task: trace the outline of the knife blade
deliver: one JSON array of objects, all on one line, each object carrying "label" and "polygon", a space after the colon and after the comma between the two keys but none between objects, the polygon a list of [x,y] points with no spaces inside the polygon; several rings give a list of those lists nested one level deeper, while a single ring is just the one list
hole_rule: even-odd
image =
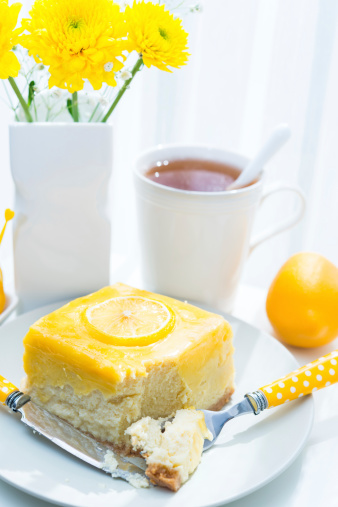
[{"label": "knife blade", "polygon": [[[93,466],[110,474],[114,477],[118,477],[132,483],[140,479],[148,482],[143,469],[139,466],[143,460],[133,459],[137,464],[133,463],[131,458],[125,458],[114,453],[111,448],[97,441],[88,435],[83,433],[72,426],[72,425],[35,404],[28,396],[17,390],[12,392],[6,399],[5,403],[12,411],[21,413],[21,420],[25,425],[46,438],[55,444],[71,454]],[[117,468],[112,467],[107,459],[107,456],[113,456],[117,463]]]}]

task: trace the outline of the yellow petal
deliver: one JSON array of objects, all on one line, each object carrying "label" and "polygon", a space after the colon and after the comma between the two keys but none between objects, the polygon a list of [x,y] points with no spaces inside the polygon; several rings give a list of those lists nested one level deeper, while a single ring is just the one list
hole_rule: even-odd
[{"label": "yellow petal", "polygon": [[20,64],[16,56],[13,52],[10,51],[1,56],[0,57],[0,79],[8,79],[8,77],[17,77],[18,74],[20,69]]},{"label": "yellow petal", "polygon": [[[116,61],[117,57],[124,58],[123,52],[126,48],[127,28],[119,6],[110,0],[50,0],[35,0],[30,13],[31,19],[23,19],[22,26],[27,32],[20,37],[21,44],[28,49],[31,56],[48,66],[52,77],[48,86],[56,85],[67,89],[72,92],[82,89],[84,80],[87,79],[94,83],[96,89],[101,88],[105,75],[103,69],[104,63],[111,62],[115,65],[113,72],[121,68],[121,63]],[[115,79],[110,78],[115,84]]]},{"label": "yellow petal", "polygon": [[69,72],[73,73],[76,72],[82,71],[85,67],[86,65],[86,61],[83,59],[76,56],[75,56],[69,61],[68,66]]}]

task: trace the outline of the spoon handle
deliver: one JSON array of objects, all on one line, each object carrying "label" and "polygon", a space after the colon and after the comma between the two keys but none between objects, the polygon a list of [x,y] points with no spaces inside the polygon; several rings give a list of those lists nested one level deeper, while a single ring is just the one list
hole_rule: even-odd
[{"label": "spoon handle", "polygon": [[[327,355],[320,358],[302,367],[275,381],[260,388],[257,393],[263,394],[263,404],[267,401],[267,405],[261,409],[274,407],[296,399],[309,394],[338,382],[338,349]],[[250,399],[251,393],[248,396]]]},{"label": "spoon handle", "polygon": [[290,137],[291,131],[287,124],[279,124],[274,130],[266,142],[261,149],[242,172],[239,176],[226,190],[230,190],[238,188],[252,183],[259,175],[265,164],[287,141]]}]

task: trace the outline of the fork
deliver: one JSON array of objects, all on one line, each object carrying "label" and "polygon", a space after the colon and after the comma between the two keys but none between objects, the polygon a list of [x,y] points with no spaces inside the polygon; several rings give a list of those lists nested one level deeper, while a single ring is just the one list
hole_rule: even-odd
[{"label": "fork", "polygon": [[201,410],[204,414],[206,424],[213,436],[212,440],[205,440],[203,450],[204,451],[214,445],[224,426],[228,421],[242,415],[249,414],[259,415],[264,409],[275,407],[297,399],[338,382],[338,349],[288,374],[287,375],[264,386],[255,391],[247,393],[242,401],[231,407],[230,409],[217,412],[206,410]]}]

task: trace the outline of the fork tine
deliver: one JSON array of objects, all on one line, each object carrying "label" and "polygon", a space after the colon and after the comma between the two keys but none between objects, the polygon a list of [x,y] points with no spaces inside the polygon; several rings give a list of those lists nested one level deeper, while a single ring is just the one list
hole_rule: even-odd
[{"label": "fork tine", "polygon": [[226,423],[230,420],[236,417],[250,413],[255,413],[252,406],[247,398],[245,399],[230,408],[230,409],[217,412],[214,411],[202,410],[204,414],[206,426],[212,434],[213,438],[212,440],[205,440],[204,443],[203,451],[207,450],[215,443],[223,428]]}]

